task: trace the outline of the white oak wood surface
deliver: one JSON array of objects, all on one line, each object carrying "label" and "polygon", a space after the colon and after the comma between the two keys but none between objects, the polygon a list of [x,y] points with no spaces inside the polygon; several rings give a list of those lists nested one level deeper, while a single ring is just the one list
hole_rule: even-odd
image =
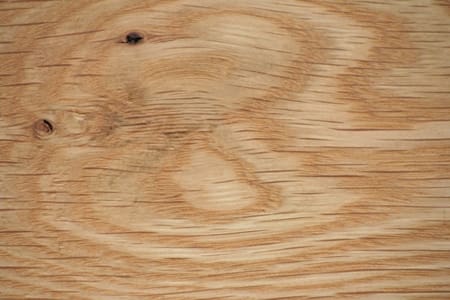
[{"label": "white oak wood surface", "polygon": [[0,2],[0,299],[450,299],[450,2],[446,0],[376,0],[330,1],[270,0],[165,0],[155,1],[103,0],[95,1],[20,0]]}]

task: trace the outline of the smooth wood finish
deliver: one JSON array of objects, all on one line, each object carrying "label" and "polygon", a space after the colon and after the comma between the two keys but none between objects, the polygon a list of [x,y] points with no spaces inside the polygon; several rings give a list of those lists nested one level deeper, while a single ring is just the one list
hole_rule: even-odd
[{"label": "smooth wood finish", "polygon": [[0,2],[0,299],[450,299],[450,82],[450,3],[446,0],[315,1],[283,0],[66,1],[28,0]]}]

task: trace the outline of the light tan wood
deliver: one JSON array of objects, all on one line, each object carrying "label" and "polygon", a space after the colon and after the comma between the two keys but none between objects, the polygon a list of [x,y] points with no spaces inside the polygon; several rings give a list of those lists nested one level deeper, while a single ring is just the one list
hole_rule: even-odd
[{"label": "light tan wood", "polygon": [[445,0],[389,1],[205,0],[144,1],[21,1],[0,2],[0,299],[450,299],[450,3]]}]

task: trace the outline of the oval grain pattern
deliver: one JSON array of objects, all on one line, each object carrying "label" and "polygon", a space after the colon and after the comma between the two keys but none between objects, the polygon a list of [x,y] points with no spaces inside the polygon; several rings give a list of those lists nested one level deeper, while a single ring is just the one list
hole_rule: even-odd
[{"label": "oval grain pattern", "polygon": [[449,1],[332,1],[268,0],[26,1],[1,1],[0,6],[0,278],[0,299],[427,299],[450,298],[450,86],[449,82],[450,30]]}]

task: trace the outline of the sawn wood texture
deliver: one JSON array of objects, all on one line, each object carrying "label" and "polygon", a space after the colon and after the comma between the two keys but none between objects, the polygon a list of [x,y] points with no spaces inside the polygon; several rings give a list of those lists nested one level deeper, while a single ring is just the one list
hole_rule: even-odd
[{"label": "sawn wood texture", "polygon": [[13,0],[0,3],[0,299],[11,299],[450,299],[450,4],[448,0],[311,1],[289,0],[172,0],[150,1],[102,0],[96,1]]}]

